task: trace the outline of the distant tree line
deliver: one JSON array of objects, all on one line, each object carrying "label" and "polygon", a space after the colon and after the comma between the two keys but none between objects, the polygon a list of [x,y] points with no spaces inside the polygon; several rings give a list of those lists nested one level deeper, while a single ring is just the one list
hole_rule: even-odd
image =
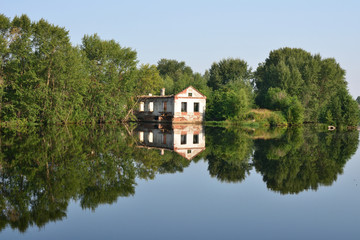
[{"label": "distant tree line", "polygon": [[132,111],[137,105],[137,96],[151,92],[157,94],[163,86],[169,94],[174,94],[191,85],[198,89],[208,97],[206,120],[224,121],[239,121],[247,119],[250,108],[266,108],[279,112],[280,118],[291,124],[301,124],[305,122],[319,122],[335,125],[356,125],[359,121],[359,108],[357,102],[349,95],[344,71],[333,58],[322,59],[320,55],[313,55],[301,49],[284,48],[272,51],[267,59],[254,72],[244,60],[229,58],[214,63],[204,74],[196,73],[182,61],[167,59],[160,59],[157,65],[138,65],[136,50],[122,46],[114,40],[102,40],[97,34],[84,36],[80,46],[72,46],[67,30],[49,23],[42,19],[34,23],[25,15],[11,19],[0,14],[0,121],[5,122],[17,121],[24,122],[57,123],[126,121],[133,118]]}]

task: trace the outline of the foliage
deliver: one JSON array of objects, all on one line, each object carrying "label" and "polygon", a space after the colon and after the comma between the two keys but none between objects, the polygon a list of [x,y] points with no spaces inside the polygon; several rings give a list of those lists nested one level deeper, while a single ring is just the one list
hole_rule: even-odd
[{"label": "foliage", "polygon": [[206,79],[202,75],[198,73],[194,73],[193,70],[182,61],[180,62],[176,60],[162,59],[158,61],[157,69],[159,70],[159,73],[163,80],[163,86],[166,90],[166,94],[176,94],[191,85],[207,96],[210,94],[210,90],[206,84]]},{"label": "foliage", "polygon": [[[284,98],[282,104],[286,104],[280,110],[284,112],[286,116],[290,117],[292,122],[301,123],[301,112],[304,112],[303,122],[312,122],[325,121],[321,114],[329,109],[334,103],[333,99],[337,96],[346,100],[349,96],[345,79],[345,72],[335,60],[331,58],[323,59],[318,55],[313,55],[301,49],[291,48],[282,48],[277,50],[271,51],[269,56],[264,63],[260,64],[255,73],[256,93],[257,93],[256,102],[261,107],[266,107],[268,104],[267,100],[272,91],[276,90],[278,94],[284,95],[286,93],[288,96],[297,97],[297,100],[293,100],[292,107],[287,107],[291,99]],[[347,120],[343,121],[339,118],[332,119],[337,125],[344,124],[354,124],[357,115],[352,106],[342,114],[347,114]],[[271,106],[275,108],[280,106]],[[349,100],[346,102],[353,102]]]},{"label": "foliage", "polygon": [[266,107],[270,109],[278,110],[282,111],[286,119],[289,124],[301,124],[303,123],[303,119],[304,109],[300,102],[299,101],[296,96],[290,97],[285,91],[280,89],[281,88],[269,88],[269,89],[266,96],[265,95],[266,103]]},{"label": "foliage", "polygon": [[217,63],[213,63],[209,72],[208,86],[213,90],[210,96],[208,97],[207,120],[227,120],[236,121],[243,120],[245,115],[253,105],[253,90],[250,80],[251,74],[251,70],[245,61],[238,59],[225,59]]},{"label": "foliage", "polygon": [[208,86],[212,88],[213,90],[217,90],[231,82],[240,82],[245,85],[249,85],[252,74],[251,69],[245,61],[240,59],[234,59],[230,58],[228,59],[224,59],[217,63],[213,63],[211,67],[209,72],[210,76],[209,77]]},{"label": "foliage", "polygon": [[241,120],[244,118],[245,114],[250,108],[251,104],[250,101],[250,97],[243,88],[223,88],[220,90],[215,90],[209,99],[209,103],[207,109],[207,113],[206,117],[209,119],[218,121],[225,120]]},{"label": "foliage", "polygon": [[87,60],[87,69],[89,69],[89,77],[91,81],[85,100],[85,105],[87,108],[91,119],[95,119],[102,122],[107,121],[112,121],[124,118],[127,112],[127,102],[132,93],[136,80],[136,52],[128,48],[123,48],[113,40],[108,41],[99,39],[101,38],[95,34],[91,36],[85,35],[82,41],[81,49]]},{"label": "foliage", "polygon": [[73,47],[70,42],[68,31],[61,27],[53,25],[42,19],[37,22],[33,22],[25,15],[11,19],[0,14],[0,117],[2,122],[22,120],[30,122],[50,123],[101,122],[117,121],[128,117],[136,102],[136,96],[147,91],[159,90],[162,81],[155,66],[143,65],[137,68],[137,55],[135,51],[129,48],[123,47],[113,40],[102,40],[97,34],[84,36],[80,47]]}]

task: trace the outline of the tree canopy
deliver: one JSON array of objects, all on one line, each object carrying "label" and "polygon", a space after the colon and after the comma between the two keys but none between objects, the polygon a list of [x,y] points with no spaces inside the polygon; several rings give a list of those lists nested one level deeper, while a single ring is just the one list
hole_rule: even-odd
[{"label": "tree canopy", "polygon": [[359,121],[359,107],[348,92],[344,69],[332,58],[323,59],[319,54],[313,55],[303,49],[293,48],[283,48],[271,51],[268,58],[253,72],[246,61],[238,58],[228,58],[213,63],[208,71],[202,74],[193,71],[185,62],[172,59],[160,59],[156,65],[139,64],[136,51],[128,47],[122,46],[114,40],[103,40],[97,34],[85,35],[80,46],[71,45],[68,31],[64,28],[52,24],[43,19],[31,21],[27,15],[16,16],[12,19],[0,14],[0,122],[30,122],[50,124],[88,122],[110,122],[132,120],[132,111],[138,104],[138,95],[159,92],[161,88],[166,88],[166,94],[175,94],[191,85],[207,96],[207,120],[221,120],[241,121],[255,104],[261,108],[267,108],[281,112],[283,118],[290,124],[300,124],[304,122],[322,122],[334,125],[357,125]]},{"label": "tree canopy", "polygon": [[[322,122],[333,123],[337,125],[347,124],[348,125],[356,125],[358,121],[358,111],[355,107],[354,101],[349,94],[347,88],[347,83],[345,79],[345,72],[333,58],[322,59],[319,54],[312,55],[304,50],[295,48],[282,48],[277,50],[271,51],[269,56],[264,63],[260,64],[255,73],[256,93],[256,103],[261,107],[269,107],[273,110],[275,106],[270,106],[268,101],[271,94],[272,89],[276,88],[288,95],[292,97],[296,96],[304,110],[304,115],[303,117],[305,122]],[[331,121],[323,117],[324,115],[331,116]],[[345,102],[339,101],[335,104],[337,98],[344,100]]]}]

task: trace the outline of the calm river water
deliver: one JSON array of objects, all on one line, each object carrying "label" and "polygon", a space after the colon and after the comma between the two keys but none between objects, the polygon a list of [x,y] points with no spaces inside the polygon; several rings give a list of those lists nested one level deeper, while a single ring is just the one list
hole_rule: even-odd
[{"label": "calm river water", "polygon": [[360,153],[358,149],[359,131],[331,132],[310,127],[290,129],[256,130],[252,129],[204,127],[200,125],[173,125],[105,126],[97,127],[81,126],[38,128],[25,129],[20,132],[2,129],[0,140],[0,239],[161,239],[360,239]]}]

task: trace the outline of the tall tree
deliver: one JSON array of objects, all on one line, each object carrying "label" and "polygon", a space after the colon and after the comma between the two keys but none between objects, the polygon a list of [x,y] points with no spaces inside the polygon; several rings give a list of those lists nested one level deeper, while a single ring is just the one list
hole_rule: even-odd
[{"label": "tall tree", "polygon": [[136,57],[136,52],[129,48],[124,48],[118,43],[113,40],[101,40],[99,36],[95,34],[90,36],[85,35],[83,39],[81,48],[87,59],[87,68],[89,69],[91,82],[87,96],[85,100],[85,105],[88,106],[88,110],[91,118],[100,121],[117,120],[123,117],[127,114],[127,101],[131,95],[136,83],[136,66],[137,62]]},{"label": "tall tree", "polygon": [[284,91],[288,95],[297,97],[304,109],[304,121],[309,122],[316,122],[320,120],[322,112],[328,109],[334,97],[340,93],[347,93],[347,83],[345,79],[345,72],[333,58],[323,59],[318,55],[313,55],[301,49],[293,48],[282,48],[277,50],[272,51],[264,63],[260,64],[256,71],[255,76],[256,90],[257,94],[256,101],[260,107],[266,107],[268,103],[267,100],[268,91],[272,88],[277,88]]},{"label": "tall tree", "polygon": [[198,73],[194,73],[193,70],[182,61],[180,62],[176,60],[165,59],[161,59],[158,63],[157,68],[159,71],[160,75],[163,79],[163,87],[167,88],[166,92],[170,94],[175,94],[182,90],[191,85],[203,93],[203,94],[208,95],[210,91],[206,84],[206,80],[202,75]]},{"label": "tall tree", "polygon": [[218,90],[223,86],[231,82],[239,81],[244,83],[244,85],[249,85],[251,78],[251,69],[245,61],[240,59],[234,59],[230,58],[228,59],[224,59],[217,63],[213,63],[211,67],[209,72],[210,76],[209,77],[208,86],[214,90]]}]

